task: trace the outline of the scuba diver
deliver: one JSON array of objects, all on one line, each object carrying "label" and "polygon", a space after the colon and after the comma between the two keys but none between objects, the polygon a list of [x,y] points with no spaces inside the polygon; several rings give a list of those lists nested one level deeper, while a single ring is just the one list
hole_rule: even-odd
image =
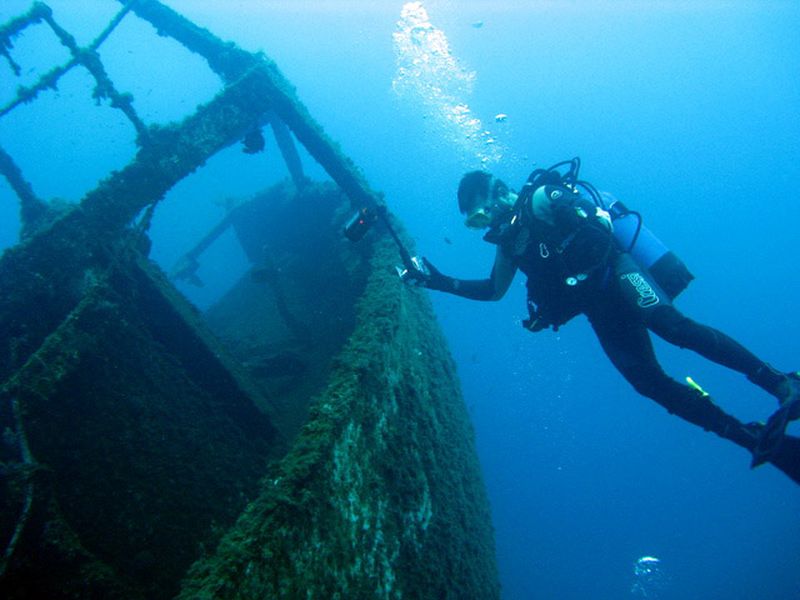
[{"label": "scuba diver", "polygon": [[[607,357],[636,391],[686,420],[752,451],[753,467],[769,460],[776,461],[788,421],[800,418],[800,374],[780,372],[722,332],[686,317],[671,302],[694,278],[682,262],[643,226],[641,217],[608,194],[579,179],[580,162],[577,158],[533,172],[519,194],[486,171],[472,171],[463,176],[458,188],[458,205],[468,228],[488,230],[483,239],[496,247],[495,261],[488,279],[464,280],[443,275],[427,258],[415,259],[398,273],[405,282],[471,299],[486,301],[503,298],[518,269],[526,275],[529,316],[522,324],[532,332],[558,328],[580,313],[586,315]],[[778,399],[779,408],[766,423],[743,424],[723,411],[690,377],[684,385],[667,375],[657,361],[648,331],[679,347],[691,349],[707,359],[745,375],[750,381]]]}]

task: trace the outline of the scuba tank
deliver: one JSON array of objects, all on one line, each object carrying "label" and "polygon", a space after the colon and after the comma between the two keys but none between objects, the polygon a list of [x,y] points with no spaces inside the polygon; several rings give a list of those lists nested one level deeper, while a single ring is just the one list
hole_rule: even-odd
[{"label": "scuba tank", "polygon": [[[613,226],[613,234],[616,244],[621,251],[629,253],[639,266],[648,271],[656,282],[668,296],[672,300],[685,289],[694,277],[683,262],[646,227],[640,214],[627,208],[623,203],[607,192],[600,192],[591,184],[579,179],[580,158],[576,157],[570,160],[560,162],[547,169],[536,169],[530,176],[520,195],[530,196],[537,187],[557,182],[561,185],[576,190],[582,195],[610,214]],[[567,171],[562,173],[560,169],[568,165]]]},{"label": "scuba tank", "polygon": [[614,229],[613,233],[619,248],[624,251],[629,252],[638,265],[649,271],[656,282],[668,296],[672,300],[685,289],[694,277],[683,262],[643,224],[643,219],[638,212],[629,210],[624,204],[611,194],[604,191],[600,195],[606,210],[610,213]]}]

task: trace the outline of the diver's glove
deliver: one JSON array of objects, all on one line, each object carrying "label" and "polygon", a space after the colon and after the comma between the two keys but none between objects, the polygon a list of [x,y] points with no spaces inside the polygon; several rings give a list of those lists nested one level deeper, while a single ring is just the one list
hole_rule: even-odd
[{"label": "diver's glove", "polygon": [[480,280],[461,280],[444,275],[425,258],[413,257],[409,266],[403,269],[398,266],[397,270],[400,277],[404,282],[434,290],[445,292],[470,299],[486,301],[494,299],[494,284],[492,278]]},{"label": "diver's glove", "polygon": [[427,273],[426,287],[429,289],[453,293],[458,289],[457,280],[441,273],[427,258],[422,257],[423,266]]},{"label": "diver's glove", "polygon": [[532,318],[526,319],[522,321],[522,326],[529,331],[535,333],[546,329],[550,326],[549,323],[539,316],[539,317]]},{"label": "diver's glove", "polygon": [[398,275],[403,282],[412,285],[422,287],[427,287],[427,282],[430,277],[430,274],[422,259],[417,256],[413,256],[405,268],[400,266],[395,267]]},{"label": "diver's glove", "polygon": [[529,318],[522,321],[522,326],[529,331],[535,333],[541,331],[550,327],[551,323],[546,319],[544,317],[535,304],[529,300],[528,303]]},{"label": "diver's glove", "polygon": [[430,263],[428,259],[423,257],[415,256],[411,258],[411,264],[404,268],[396,267],[399,276],[403,282],[413,285],[439,291],[453,292],[457,286],[454,279],[444,275]]}]

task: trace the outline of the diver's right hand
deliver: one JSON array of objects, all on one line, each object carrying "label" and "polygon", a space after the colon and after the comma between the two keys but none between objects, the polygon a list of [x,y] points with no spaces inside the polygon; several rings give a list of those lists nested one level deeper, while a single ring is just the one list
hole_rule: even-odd
[{"label": "diver's right hand", "polygon": [[422,257],[412,257],[411,264],[405,269],[397,268],[398,273],[403,281],[415,285],[429,289],[451,293],[457,293],[458,281],[443,274],[426,258]]},{"label": "diver's right hand", "polygon": [[459,285],[463,283],[440,272],[427,258],[422,257],[422,265],[426,274],[425,286],[429,289],[460,295],[458,291]]},{"label": "diver's right hand", "polygon": [[405,267],[396,267],[398,275],[404,283],[421,287],[428,287],[431,279],[431,273],[428,265],[430,264],[426,259],[416,256],[411,258],[410,264]]}]

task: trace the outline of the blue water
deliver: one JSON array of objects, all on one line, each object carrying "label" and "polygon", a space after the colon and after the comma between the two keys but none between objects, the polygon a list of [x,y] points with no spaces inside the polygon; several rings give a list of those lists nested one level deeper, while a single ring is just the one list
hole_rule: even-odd
[{"label": "blue water", "polygon": [[[449,51],[476,80],[464,102],[503,147],[503,159],[492,168],[512,185],[520,185],[531,168],[580,155],[584,177],[638,209],[648,224],[686,262],[697,277],[677,303],[691,317],[720,328],[781,369],[800,368],[799,276],[796,251],[800,179],[800,6],[792,2],[487,2],[426,1],[430,21],[449,38]],[[745,451],[677,419],[631,390],[606,360],[584,319],[577,319],[557,332],[527,333],[518,325],[525,313],[522,277],[499,303],[477,303],[439,294],[431,295],[459,370],[491,501],[504,599],[617,600],[632,597],[635,560],[646,555],[658,557],[667,583],[658,598],[718,600],[800,597],[800,488],[770,465],[751,471]],[[455,205],[455,187],[463,171],[480,165],[473,146],[438,125],[436,110],[407,93],[399,97],[391,87],[397,72],[392,38],[402,1],[285,2],[172,0],[167,3],[224,38],[273,57],[314,116],[357,164],[414,236],[418,249],[446,273],[465,278],[486,277],[495,251],[463,226]],[[131,128],[106,107],[94,108],[86,95],[87,80],[76,75],[42,100],[0,121],[0,143],[16,158],[39,195],[75,201],[99,178],[127,163],[133,152]],[[248,157],[230,148],[172,191],[159,207],[153,228],[154,256],[168,269],[224,212],[225,198],[245,196],[285,175],[271,139],[266,154]],[[182,53],[130,18],[102,50],[113,80],[134,94],[137,109],[150,123],[177,119],[214,94],[220,84],[197,58],[187,66]],[[665,369],[677,377],[692,375],[728,410],[745,421],[766,419],[775,401],[737,375],[685,352],[656,342]],[[244,268],[244,259],[228,236],[203,259],[204,289],[185,288],[198,305],[207,306]],[[91,40],[118,7],[105,0],[51,2],[63,23]],[[0,244],[7,247],[17,236],[16,203],[4,181],[0,183]],[[6,0],[0,8],[0,22],[29,5],[24,1]],[[84,114],[103,114],[103,127],[80,133]],[[29,57],[58,54],[30,37]],[[17,84],[2,70],[0,93]]]}]

